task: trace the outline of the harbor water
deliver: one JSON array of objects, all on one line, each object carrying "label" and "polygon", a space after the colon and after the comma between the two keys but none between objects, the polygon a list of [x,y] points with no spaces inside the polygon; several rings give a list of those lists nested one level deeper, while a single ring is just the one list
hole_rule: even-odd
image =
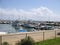
[{"label": "harbor water", "polygon": [[[29,28],[24,28],[22,27],[22,29],[21,29],[21,27],[19,29],[15,29],[12,25],[12,24],[0,24],[0,32],[16,33],[15,32],[19,32],[19,30],[27,30],[25,32],[28,31],[29,32],[29,31],[32,31],[32,29]],[[24,32],[24,31],[23,32]]]}]

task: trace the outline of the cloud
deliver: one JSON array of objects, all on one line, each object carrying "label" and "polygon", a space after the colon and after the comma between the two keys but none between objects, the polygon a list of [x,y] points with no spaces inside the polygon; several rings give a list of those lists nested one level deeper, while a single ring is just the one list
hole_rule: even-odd
[{"label": "cloud", "polygon": [[46,7],[41,7],[37,8],[30,9],[27,11],[28,10],[18,9],[20,10],[14,9],[6,9],[0,8],[0,19],[11,19],[9,20],[14,19],[12,20],[20,18],[22,20],[27,20],[31,19],[34,20],[45,21],[46,19],[46,21],[50,20],[53,21],[57,21],[58,19],[58,22],[60,18],[59,15],[55,14],[53,11]]}]

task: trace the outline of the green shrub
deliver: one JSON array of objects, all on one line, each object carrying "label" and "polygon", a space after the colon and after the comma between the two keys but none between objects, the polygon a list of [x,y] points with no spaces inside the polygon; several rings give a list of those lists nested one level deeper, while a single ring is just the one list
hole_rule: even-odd
[{"label": "green shrub", "polygon": [[8,42],[4,42],[4,43],[1,44],[3,45],[9,45]]},{"label": "green shrub", "polygon": [[34,45],[35,42],[34,41],[31,37],[27,36],[29,37],[27,37],[24,39],[23,39],[17,43],[15,44],[18,45]]}]

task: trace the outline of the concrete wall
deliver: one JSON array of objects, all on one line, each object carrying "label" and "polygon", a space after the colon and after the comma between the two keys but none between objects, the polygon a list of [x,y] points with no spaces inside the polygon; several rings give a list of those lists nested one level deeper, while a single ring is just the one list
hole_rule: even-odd
[{"label": "concrete wall", "polygon": [[[15,45],[15,43],[26,37],[26,33],[27,35],[28,36],[29,36],[33,38],[36,42],[39,41],[46,40],[47,39],[51,39],[56,37],[60,37],[60,35],[58,35],[56,34],[60,32],[60,30],[48,30],[44,31],[32,32],[21,33],[13,34],[2,35],[2,42],[7,42],[11,45]],[[1,39],[1,35],[0,37]]]},{"label": "concrete wall", "polygon": [[24,38],[25,38],[26,34],[9,34],[11,35],[6,35],[2,36],[2,42],[7,42],[11,44],[9,45],[13,45],[17,42]]}]

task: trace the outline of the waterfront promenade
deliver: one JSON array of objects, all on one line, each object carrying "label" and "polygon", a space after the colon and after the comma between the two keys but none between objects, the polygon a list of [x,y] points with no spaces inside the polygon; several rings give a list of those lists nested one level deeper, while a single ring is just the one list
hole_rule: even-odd
[{"label": "waterfront promenade", "polygon": [[57,38],[55,37],[60,37],[60,35],[57,33],[60,33],[60,30],[44,30],[42,31],[30,32],[19,33],[15,33],[9,34],[0,35],[0,44],[4,42],[7,42],[11,45],[15,45],[15,43],[16,43],[27,36],[29,36],[33,38],[36,42],[45,40],[50,39]]}]

